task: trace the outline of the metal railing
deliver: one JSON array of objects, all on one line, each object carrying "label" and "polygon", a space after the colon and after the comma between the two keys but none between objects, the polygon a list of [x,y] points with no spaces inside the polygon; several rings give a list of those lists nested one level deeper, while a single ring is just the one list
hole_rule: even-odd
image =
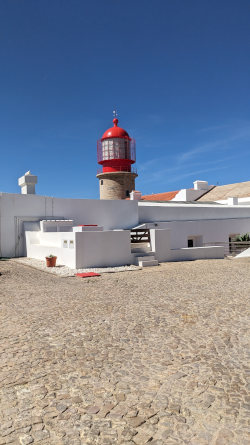
[{"label": "metal railing", "polygon": [[218,242],[204,243],[203,245],[204,247],[209,246],[223,246],[224,248],[224,255],[227,256],[235,256],[239,254],[250,247],[250,242],[244,241],[246,242],[231,241],[229,242]]},{"label": "metal railing", "polygon": [[150,242],[150,230],[148,229],[133,229],[135,230],[131,230],[131,243],[145,243]]},{"label": "metal railing", "polygon": [[120,167],[115,167],[116,170],[108,172],[103,171],[103,169],[101,168],[97,169],[97,174],[105,173],[109,173],[124,172],[129,172],[137,174],[137,169],[133,167],[129,168],[130,167],[125,168],[127,167],[122,167],[118,166]]}]

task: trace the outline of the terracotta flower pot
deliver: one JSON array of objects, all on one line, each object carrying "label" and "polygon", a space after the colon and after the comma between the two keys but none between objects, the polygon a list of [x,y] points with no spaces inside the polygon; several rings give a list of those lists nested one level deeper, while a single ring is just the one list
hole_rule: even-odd
[{"label": "terracotta flower pot", "polygon": [[49,267],[55,267],[57,258],[58,257],[54,256],[52,257],[46,257],[46,266]]}]

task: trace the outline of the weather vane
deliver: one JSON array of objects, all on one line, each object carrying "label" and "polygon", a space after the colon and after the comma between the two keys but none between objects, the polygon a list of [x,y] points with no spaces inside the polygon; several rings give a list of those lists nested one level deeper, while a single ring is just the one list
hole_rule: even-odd
[{"label": "weather vane", "polygon": [[113,111],[113,117],[116,118],[118,117],[118,113],[116,107]]}]

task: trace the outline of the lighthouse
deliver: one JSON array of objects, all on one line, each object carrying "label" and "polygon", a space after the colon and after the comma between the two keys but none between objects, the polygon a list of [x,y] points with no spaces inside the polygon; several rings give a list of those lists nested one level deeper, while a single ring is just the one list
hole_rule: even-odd
[{"label": "lighthouse", "polygon": [[125,130],[118,126],[118,120],[116,116],[113,120],[113,127],[109,128],[97,142],[97,159],[102,168],[97,175],[98,180],[99,178],[100,194],[100,199],[124,199],[129,198],[130,194],[135,188],[135,178],[138,176],[136,170],[132,166],[136,160],[135,140],[129,136],[129,135]]}]

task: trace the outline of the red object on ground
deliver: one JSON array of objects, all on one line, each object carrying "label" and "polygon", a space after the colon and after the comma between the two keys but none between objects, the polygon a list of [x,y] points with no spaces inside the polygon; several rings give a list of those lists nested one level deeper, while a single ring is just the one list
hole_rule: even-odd
[{"label": "red object on ground", "polygon": [[89,277],[100,276],[100,274],[92,272],[88,272],[90,273],[78,273],[74,274],[78,277],[83,278]]},{"label": "red object on ground", "polygon": [[46,257],[46,266],[49,267],[54,267],[56,266],[56,262],[57,258],[56,256],[51,256],[53,257]]}]

